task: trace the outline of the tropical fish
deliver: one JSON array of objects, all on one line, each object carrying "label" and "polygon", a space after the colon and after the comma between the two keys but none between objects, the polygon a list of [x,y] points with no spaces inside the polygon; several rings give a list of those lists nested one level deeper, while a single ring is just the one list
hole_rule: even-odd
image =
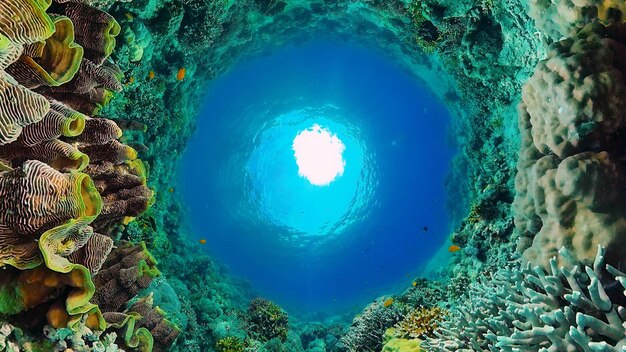
[{"label": "tropical fish", "polygon": [[178,70],[176,78],[180,81],[184,79],[186,74],[186,68],[183,67]]},{"label": "tropical fish", "polygon": [[134,17],[131,13],[127,12],[124,15],[127,20],[132,21]]},{"label": "tropical fish", "polygon": [[174,188],[172,187],[171,186],[168,190],[169,193],[173,193],[174,192]]},{"label": "tropical fish", "polygon": [[451,245],[448,249],[449,252],[452,253],[459,251],[461,248],[459,246],[455,245]]},{"label": "tropical fish", "polygon": [[206,242],[206,239],[201,239],[199,240],[200,244],[204,244],[202,245],[206,244],[207,240]]},{"label": "tropical fish", "polygon": [[155,72],[152,70],[150,70],[148,76],[150,80],[151,80],[155,78]]},{"label": "tropical fish", "polygon": [[415,287],[417,286],[417,282],[415,280],[413,283],[412,281],[412,286]]},{"label": "tropical fish", "polygon": [[388,307],[390,306],[394,303],[394,299],[392,298],[388,298],[388,299],[384,301],[383,305],[384,307]]}]

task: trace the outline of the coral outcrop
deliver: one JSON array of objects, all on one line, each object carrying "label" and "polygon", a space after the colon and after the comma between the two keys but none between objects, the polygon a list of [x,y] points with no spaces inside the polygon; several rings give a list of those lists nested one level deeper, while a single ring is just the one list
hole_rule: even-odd
[{"label": "coral outcrop", "polygon": [[[121,91],[120,72],[108,58],[115,46],[115,37],[120,31],[119,24],[107,13],[78,1],[7,0],[0,2],[0,110],[0,265],[5,267],[0,278],[0,312],[18,325],[30,328],[50,324],[44,339],[34,336],[17,349],[42,345],[41,350],[72,348],[77,351],[117,351],[116,333],[108,333],[103,341],[97,341],[105,329],[114,329],[113,323],[108,326],[102,312],[118,311],[157,275],[156,262],[142,245],[121,244],[114,248],[116,226],[126,225],[151,205],[152,192],[146,185],[147,172],[133,149],[121,143],[122,130],[111,120],[94,115],[95,110],[108,102],[113,91]],[[169,346],[181,331],[162,317],[164,313],[144,300],[136,304],[127,315],[133,316],[146,339],[156,338],[161,349]],[[18,330],[8,325],[7,332],[0,332],[5,339]],[[131,340],[121,337],[122,344]]]},{"label": "coral outcrop", "polygon": [[289,329],[288,324],[288,315],[284,310],[271,301],[261,298],[257,298],[251,301],[246,318],[246,329],[250,334],[252,338],[261,342],[266,342],[276,338],[286,341]]},{"label": "coral outcrop", "polygon": [[[472,284],[469,302],[453,311],[450,319],[442,323],[436,338],[425,340],[428,351],[480,351],[484,350],[501,351],[535,350],[558,351],[619,351],[626,342],[624,337],[626,316],[622,307],[625,297],[626,275],[614,267],[605,263],[605,249],[599,246],[592,266],[576,264],[576,258],[564,248],[559,251],[560,260],[554,257],[548,270],[528,265],[522,268],[505,269],[497,273],[492,279]],[[558,267],[557,262],[569,263]]]},{"label": "coral outcrop", "polygon": [[395,325],[395,332],[397,337],[404,338],[417,338],[432,337],[435,331],[437,330],[439,322],[443,320],[447,314],[447,311],[439,307],[426,308],[424,307],[419,307],[406,314],[402,320]]},{"label": "coral outcrop", "polygon": [[554,40],[559,40],[563,38],[572,36],[579,30],[589,23],[598,22],[605,24],[620,23],[624,21],[626,14],[626,6],[622,1],[616,0],[592,1],[594,0],[577,1],[573,0],[557,1],[551,1],[531,0],[529,3],[529,15],[534,19],[536,27],[550,38]]},{"label": "coral outcrop", "polygon": [[119,245],[116,249],[112,251],[106,261],[102,266],[98,275],[94,277],[94,283],[97,289],[92,301],[98,305],[103,312],[122,312],[125,308],[125,304],[138,293],[149,286],[155,276],[160,274],[156,267],[156,261],[146,249],[145,244],[141,243],[137,245],[125,242]]},{"label": "coral outcrop", "polygon": [[623,79],[626,68],[620,58],[626,53],[624,27],[605,27],[599,24],[592,24],[585,27],[574,36],[551,45],[548,51],[548,58],[538,64],[534,74],[523,89],[519,126],[523,137],[516,180],[515,223],[520,233],[519,250],[524,251],[524,259],[548,269],[550,260],[563,245],[577,258],[588,264],[592,262],[597,245],[607,246],[607,260],[616,265],[623,261],[624,241],[626,234],[626,209],[620,200],[624,197],[624,170],[621,162],[623,147],[620,136],[624,128],[625,87]]},{"label": "coral outcrop", "polygon": [[354,318],[350,327],[347,332],[341,339],[344,346],[351,352],[364,351],[378,351],[382,348],[383,336],[386,330],[403,319],[404,312],[395,305],[385,306],[383,300],[379,299],[367,306],[359,315]]}]

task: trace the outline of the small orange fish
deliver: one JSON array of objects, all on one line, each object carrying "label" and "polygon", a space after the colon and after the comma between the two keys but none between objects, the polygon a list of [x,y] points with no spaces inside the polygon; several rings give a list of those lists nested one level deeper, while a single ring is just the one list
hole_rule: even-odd
[{"label": "small orange fish", "polygon": [[128,82],[128,84],[133,84],[135,80],[133,75],[132,77],[131,75],[131,77],[129,77]]},{"label": "small orange fish", "polygon": [[394,303],[394,299],[392,298],[388,298],[388,299],[384,301],[383,305],[384,307],[388,307],[390,306]]},{"label": "small orange fish", "polygon": [[206,244],[207,240],[206,242],[206,239],[201,239],[199,240],[200,244],[204,244],[202,245]]},{"label": "small orange fish", "polygon": [[461,248],[459,246],[455,245],[451,245],[448,249],[449,252],[452,253],[459,251]]},{"label": "small orange fish", "polygon": [[177,76],[177,80],[181,81],[182,80],[185,78],[186,70],[187,69],[183,67],[178,70]]},{"label": "small orange fish", "polygon": [[151,70],[148,75],[149,79],[151,80],[155,78],[155,72],[152,70]]},{"label": "small orange fish", "polygon": [[417,286],[417,282],[413,281],[415,282],[412,282],[412,286],[415,287]]},{"label": "small orange fish", "polygon": [[174,192],[174,188],[172,187],[171,186],[168,190],[169,193],[173,193]]}]

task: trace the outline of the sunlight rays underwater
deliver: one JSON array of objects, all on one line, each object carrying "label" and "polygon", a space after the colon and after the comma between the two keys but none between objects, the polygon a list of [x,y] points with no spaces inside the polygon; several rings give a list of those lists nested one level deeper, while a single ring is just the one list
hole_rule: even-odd
[{"label": "sunlight rays underwater", "polygon": [[[242,62],[233,70],[211,84],[196,131],[183,156],[179,172],[179,187],[188,207],[191,228],[199,239],[207,239],[206,250],[252,284],[259,293],[298,313],[308,314],[321,309],[336,311],[351,308],[408,281],[445,241],[449,228],[445,207],[444,181],[455,151],[447,142],[448,112],[424,88],[382,55],[355,46],[320,42],[301,47],[285,48],[271,55]],[[328,138],[336,137],[343,149],[339,156],[343,171],[336,165],[316,182],[304,177],[295,157],[294,142],[303,131],[324,132]]]}]

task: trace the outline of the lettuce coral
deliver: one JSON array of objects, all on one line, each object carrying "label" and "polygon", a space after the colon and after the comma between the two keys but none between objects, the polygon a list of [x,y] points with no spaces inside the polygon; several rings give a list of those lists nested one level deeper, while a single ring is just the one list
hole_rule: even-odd
[{"label": "lettuce coral", "polygon": [[83,48],[74,42],[74,26],[71,20],[64,16],[57,16],[53,15],[51,18],[55,27],[55,33],[44,41],[31,44],[25,46],[21,57],[6,68],[6,71],[21,84],[31,89],[41,86],[58,86],[71,80],[77,72],[83,58]]},{"label": "lettuce coral", "polygon": [[[85,174],[78,173],[72,174],[63,174],[38,161],[26,161],[22,167],[5,173],[0,178],[0,191],[3,195],[0,204],[0,231],[3,241],[0,245],[0,262],[20,268],[30,268],[38,266],[41,262],[39,248],[33,238],[38,239],[38,234],[45,230],[54,231],[56,226],[62,225],[73,219],[79,219],[87,224],[99,214],[102,206],[101,199],[90,178]],[[66,251],[68,255],[72,251]]]},{"label": "lettuce coral", "polygon": [[[112,92],[121,90],[119,69],[108,60],[120,28],[116,21],[107,13],[76,1],[5,0],[0,4],[0,81],[0,266],[7,266],[0,280],[0,314],[11,316],[15,322],[29,327],[42,326],[45,318],[50,326],[50,339],[54,334],[55,348],[70,347],[77,351],[104,350],[105,344],[97,340],[107,326],[100,309],[95,303],[101,303],[104,309],[118,302],[118,309],[159,274],[154,260],[141,244],[136,251],[123,244],[114,251],[114,242],[107,232],[95,233],[93,225],[105,231],[115,224],[125,224],[152,204],[152,191],[146,187],[147,173],[135,150],[119,142],[123,131],[112,121],[92,114],[110,99]],[[150,308],[141,310],[144,316],[138,321],[152,340],[150,329],[164,346],[171,344],[180,331],[172,324],[163,324],[162,311]],[[114,300],[101,298],[120,282],[124,285]],[[86,330],[95,332],[88,345],[80,341]],[[112,268],[111,262],[123,260],[128,265]],[[56,334],[68,327],[73,337],[69,343],[65,332]],[[106,346],[117,349],[109,335]],[[124,250],[130,258],[121,258],[118,253]],[[99,224],[92,222],[102,214]]]},{"label": "lettuce coral", "polygon": [[161,274],[155,267],[156,261],[147,250],[144,243],[134,245],[130,243],[124,242],[112,251],[98,273],[94,278],[94,282],[97,289],[92,301],[99,306],[103,312],[119,312],[123,310],[125,304],[138,293],[149,286],[153,278]]}]

